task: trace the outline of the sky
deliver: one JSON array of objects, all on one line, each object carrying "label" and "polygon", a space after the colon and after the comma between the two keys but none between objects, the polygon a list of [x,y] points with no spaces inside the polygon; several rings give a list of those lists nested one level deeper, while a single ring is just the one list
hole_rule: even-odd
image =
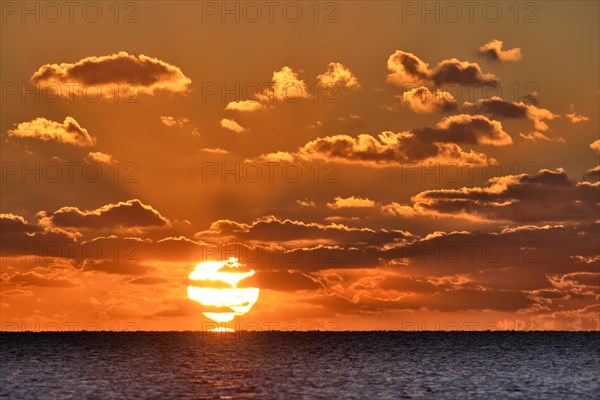
[{"label": "sky", "polygon": [[[593,1],[477,2],[312,2],[76,2],[72,3],[2,2],[1,47],[1,210],[0,329],[5,330],[202,330],[214,323],[203,313],[232,312],[231,305],[202,304],[188,296],[188,286],[219,290],[259,288],[260,294],[226,324],[237,329],[328,330],[502,329],[600,330],[599,132],[600,5]],[[198,263],[222,261],[222,272],[247,274],[230,282],[212,278],[189,279]]]}]

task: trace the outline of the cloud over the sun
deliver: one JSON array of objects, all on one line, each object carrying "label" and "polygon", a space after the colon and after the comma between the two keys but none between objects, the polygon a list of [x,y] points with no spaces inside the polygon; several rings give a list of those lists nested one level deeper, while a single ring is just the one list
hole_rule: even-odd
[{"label": "cloud over the sun", "polygon": [[94,146],[97,140],[89,134],[87,129],[84,128],[73,118],[68,115],[62,123],[50,120],[40,117],[28,122],[19,123],[15,128],[8,130],[8,136],[22,138],[31,138],[43,141],[54,141],[84,147]]},{"label": "cloud over the sun", "polygon": [[[122,51],[111,55],[86,57],[74,63],[46,64],[40,67],[31,77],[31,82],[44,88],[59,85],[60,89],[58,92],[66,97],[73,94],[78,95],[96,96],[98,90],[103,97],[110,98],[120,95],[125,96],[140,93],[152,95],[157,91],[165,91],[182,93],[188,91],[191,79],[184,75],[180,68],[159,59],[142,55],[132,55]],[[94,90],[87,92],[93,86]]]},{"label": "cloud over the sun", "polygon": [[514,48],[506,50],[503,50],[503,41],[494,39],[481,46],[478,50],[478,54],[482,57],[491,60],[495,61],[510,62],[515,62],[521,60],[523,56],[520,48]]}]

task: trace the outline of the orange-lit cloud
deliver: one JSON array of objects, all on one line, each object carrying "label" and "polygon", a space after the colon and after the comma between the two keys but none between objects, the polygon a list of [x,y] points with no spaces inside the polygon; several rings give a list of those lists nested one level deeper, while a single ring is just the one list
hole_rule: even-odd
[{"label": "orange-lit cloud", "polygon": [[555,142],[559,142],[563,143],[565,142],[564,138],[560,137],[561,136],[553,137],[551,138],[540,132],[534,131],[535,132],[525,133],[519,133],[520,136],[527,141],[535,143],[541,141]]},{"label": "orange-lit cloud", "polygon": [[233,119],[223,118],[220,122],[221,127],[232,131],[238,133],[246,132],[248,130],[247,129],[243,127]]},{"label": "orange-lit cloud", "polygon": [[[559,115],[553,113],[549,110],[521,102],[508,102],[499,97],[495,96],[488,99],[480,99],[474,103],[465,102],[462,107],[462,111],[477,114],[483,114],[498,119],[528,119],[532,121],[536,130],[540,132],[548,131],[549,127],[545,121],[559,118]],[[538,135],[532,134],[535,136],[542,138]]]},{"label": "orange-lit cloud", "polygon": [[405,92],[400,96],[395,96],[401,99],[403,105],[405,105],[413,111],[417,113],[427,113],[446,112],[455,110],[458,108],[457,103],[453,96],[448,92],[437,89],[432,92],[425,86],[421,86]]},{"label": "orange-lit cloud", "polygon": [[486,220],[498,220],[520,222],[564,221],[592,220],[597,214],[597,204],[600,191],[600,184],[587,182],[573,183],[562,168],[555,171],[543,170],[533,175],[525,174],[499,177],[490,179],[487,187],[432,190],[422,192],[412,198],[416,210],[423,213],[470,216]]},{"label": "orange-lit cloud", "polygon": [[566,114],[566,116],[570,121],[573,124],[581,122],[585,122],[589,121],[589,117],[579,114],[574,111],[571,113]]},{"label": "orange-lit cloud", "polygon": [[219,148],[202,148],[198,150],[201,152],[202,152],[214,154],[220,154],[225,155],[223,154],[228,154],[230,153],[226,150]]},{"label": "orange-lit cloud", "polygon": [[387,241],[395,240],[399,241],[412,236],[408,232],[396,230],[376,230],[368,228],[356,228],[338,224],[324,224],[287,219],[282,219],[275,216],[264,216],[248,224],[229,220],[221,220],[213,222],[208,230],[196,233],[197,238],[233,238],[241,240],[272,242],[284,242],[293,241],[300,242],[304,241],[312,243],[324,242],[337,243],[347,243]]},{"label": "orange-lit cloud", "polygon": [[315,207],[316,205],[317,204],[313,201],[310,201],[306,199],[302,200],[296,200],[297,204],[298,204],[303,207]]},{"label": "orange-lit cloud", "polygon": [[184,117],[180,117],[178,118],[170,116],[162,116],[161,115],[160,120],[162,124],[168,127],[176,127],[181,128],[190,121],[189,120],[189,119]]},{"label": "orange-lit cloud", "polygon": [[350,208],[370,208],[375,206],[375,202],[367,198],[363,198],[353,196],[346,198],[339,197],[335,197],[334,202],[326,204],[330,209]]},{"label": "orange-lit cloud", "polygon": [[114,54],[105,56],[93,56],[82,59],[74,63],[48,64],[42,66],[31,76],[31,81],[43,88],[47,87],[52,88],[54,84],[60,87],[59,94],[65,96],[86,94],[90,96],[99,94],[104,97],[111,98],[118,96],[134,96],[138,93],[151,95],[158,91],[165,91],[182,93],[188,91],[191,80],[177,67],[161,60],[143,55],[131,55],[126,52],[119,52]]},{"label": "orange-lit cloud", "polygon": [[391,167],[409,163],[421,162],[426,163],[443,163],[458,162],[475,165],[483,165],[494,162],[481,153],[463,151],[456,143],[502,146],[512,144],[512,139],[502,128],[501,124],[484,116],[460,114],[445,118],[438,123],[435,128],[422,128],[409,132],[394,133],[384,132],[375,137],[363,133],[355,137],[344,135],[330,136],[316,139],[307,143],[295,153],[279,152],[262,155],[261,159],[273,161],[290,161],[296,159],[315,160],[323,160],[377,167]]},{"label": "orange-lit cloud", "polygon": [[485,58],[495,61],[512,62],[521,60],[523,56],[520,48],[515,48],[507,50],[502,49],[503,45],[503,41],[494,39],[481,46],[478,51],[478,54]]},{"label": "orange-lit cloud", "polygon": [[143,204],[139,199],[134,199],[112,204],[108,204],[93,210],[81,210],[76,207],[63,207],[51,213],[40,213],[45,224],[53,226],[64,227],[102,229],[118,227],[134,227],[163,226],[167,225],[169,221],[149,205]]},{"label": "orange-lit cloud", "polygon": [[242,101],[237,101],[229,102],[225,109],[230,110],[246,112],[250,112],[260,110],[266,107],[262,104],[253,100],[244,100]]},{"label": "orange-lit cloud", "polygon": [[298,73],[288,66],[284,66],[278,71],[274,71],[272,77],[272,82],[273,86],[256,95],[258,100],[264,102],[271,102],[274,100],[294,102],[302,98],[308,98],[309,94],[306,83],[300,78]]},{"label": "orange-lit cloud", "polygon": [[333,62],[329,63],[327,71],[317,76],[317,80],[320,85],[326,87],[331,86],[335,86],[349,88],[356,88],[361,87],[355,75],[346,67],[342,64]]},{"label": "orange-lit cloud", "polygon": [[387,63],[387,67],[390,72],[387,77],[387,81],[402,86],[411,83],[432,83],[436,85],[457,84],[470,84],[493,85],[498,83],[497,78],[492,74],[482,72],[480,66],[476,63],[465,61],[460,61],[455,58],[447,59],[438,63],[434,68],[430,69],[428,64],[424,62],[415,55],[398,49],[395,53],[390,56]]},{"label": "orange-lit cloud", "polygon": [[106,164],[111,164],[115,162],[115,161],[110,154],[101,152],[90,152],[86,158],[88,161]]},{"label": "orange-lit cloud", "polygon": [[50,120],[40,117],[28,122],[19,123],[16,128],[8,130],[8,135],[12,137],[37,139],[43,141],[54,141],[84,147],[94,146],[97,140],[89,134],[87,129],[83,128],[73,117],[66,117],[63,123]]}]

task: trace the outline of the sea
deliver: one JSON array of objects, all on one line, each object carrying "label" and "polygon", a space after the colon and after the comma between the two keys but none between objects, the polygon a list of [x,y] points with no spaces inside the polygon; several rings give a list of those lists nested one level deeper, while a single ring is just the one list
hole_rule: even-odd
[{"label": "sea", "polygon": [[16,399],[300,399],[600,399],[600,333],[596,332],[333,332],[262,332],[224,333],[206,332],[38,332],[0,333],[0,397]]}]

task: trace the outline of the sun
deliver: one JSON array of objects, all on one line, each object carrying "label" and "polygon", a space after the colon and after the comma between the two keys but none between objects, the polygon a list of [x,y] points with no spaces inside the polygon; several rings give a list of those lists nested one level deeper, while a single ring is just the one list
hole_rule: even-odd
[{"label": "sun", "polygon": [[253,287],[238,287],[240,281],[255,274],[255,270],[238,271],[244,270],[245,265],[240,263],[237,258],[232,257],[224,261],[209,261],[198,263],[189,276],[190,283],[187,288],[188,297],[204,306],[206,310],[202,314],[206,317],[216,322],[223,323],[231,321],[237,316],[247,314],[258,299],[260,289]]}]

